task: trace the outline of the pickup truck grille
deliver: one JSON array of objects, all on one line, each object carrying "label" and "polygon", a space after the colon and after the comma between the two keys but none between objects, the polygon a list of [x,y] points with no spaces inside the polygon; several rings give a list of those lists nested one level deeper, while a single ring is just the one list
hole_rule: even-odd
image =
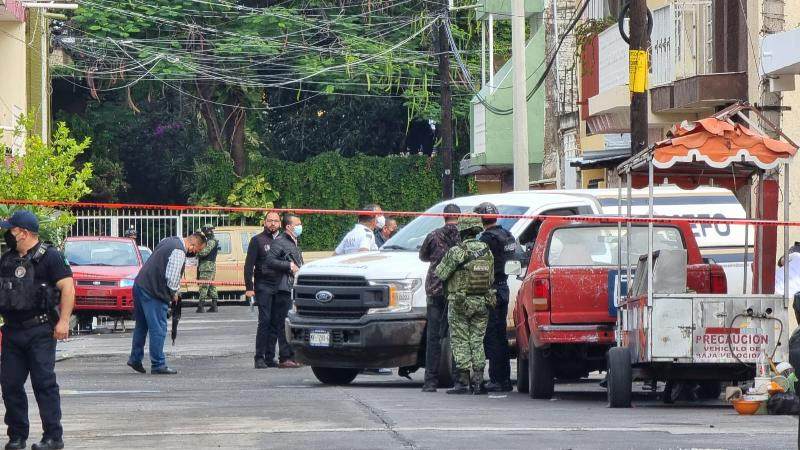
[{"label": "pickup truck grille", "polygon": [[302,316],[321,318],[352,319],[357,319],[366,314],[367,310],[366,308],[329,308],[310,306],[296,306],[296,313]]},{"label": "pickup truck grille", "polygon": [[389,300],[389,293],[388,286],[378,286],[370,285],[364,277],[325,275],[302,275],[298,277],[293,290],[293,300],[298,316],[317,320],[334,319],[358,319],[365,315],[369,309],[387,307]]},{"label": "pickup truck grille", "polygon": [[302,275],[298,277],[296,284],[304,286],[317,286],[326,288],[331,287],[352,287],[369,286],[369,284],[364,278],[360,277],[334,276],[312,275]]}]

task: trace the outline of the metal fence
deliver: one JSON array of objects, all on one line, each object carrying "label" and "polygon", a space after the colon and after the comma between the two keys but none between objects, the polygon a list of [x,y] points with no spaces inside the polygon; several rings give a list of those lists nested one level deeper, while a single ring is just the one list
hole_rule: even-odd
[{"label": "metal fence", "polygon": [[76,209],[72,210],[77,222],[72,226],[68,236],[123,236],[127,230],[133,228],[137,232],[139,244],[153,249],[162,239],[172,236],[184,236],[209,223],[215,226],[222,226],[235,225],[228,214],[204,213],[182,213],[178,211],[168,210],[92,209]]}]

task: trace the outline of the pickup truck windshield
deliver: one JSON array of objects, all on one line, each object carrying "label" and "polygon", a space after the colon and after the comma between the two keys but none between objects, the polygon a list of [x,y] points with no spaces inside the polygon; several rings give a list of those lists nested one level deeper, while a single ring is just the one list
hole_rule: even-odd
[{"label": "pickup truck windshield", "polygon": [[[397,234],[387,241],[382,248],[386,250],[417,251],[420,249],[425,238],[431,231],[444,225],[444,221],[443,217],[437,216],[421,216],[416,218],[397,232]],[[528,207],[523,206],[503,205],[499,205],[498,210],[500,214],[523,215],[528,211]],[[497,221],[502,227],[508,230],[516,223],[518,219],[512,218],[502,218]],[[426,213],[441,213],[444,208],[444,203],[433,207],[426,211]],[[471,213],[476,205],[459,205],[462,211]]]},{"label": "pickup truck windshield", "polygon": [[[627,229],[624,225],[621,231],[615,226],[586,226],[556,229],[552,234],[547,258],[549,266],[610,266],[618,264],[620,244],[624,262],[627,252]],[[653,227],[653,243],[654,251],[665,249],[684,249],[684,243],[679,230],[672,227]],[[635,265],[640,255],[646,255],[648,247],[648,229],[645,225],[632,227],[630,260],[630,264]]]},{"label": "pickup truck windshield", "polygon": [[77,266],[138,266],[139,262],[136,253],[136,249],[133,243],[106,241],[98,240],[100,241],[66,241],[64,254],[70,265]]}]

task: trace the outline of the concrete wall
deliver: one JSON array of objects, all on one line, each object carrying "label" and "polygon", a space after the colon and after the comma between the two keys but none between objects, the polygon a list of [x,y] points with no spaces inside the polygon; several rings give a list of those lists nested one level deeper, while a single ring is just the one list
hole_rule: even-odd
[{"label": "concrete wall", "polygon": [[26,73],[26,28],[25,23],[13,21],[0,21],[0,61],[2,61],[2,82],[0,82],[0,126],[3,131],[3,136],[0,141],[5,146],[12,147],[14,143],[10,128],[16,127],[16,117],[20,114],[25,114],[27,110]]}]

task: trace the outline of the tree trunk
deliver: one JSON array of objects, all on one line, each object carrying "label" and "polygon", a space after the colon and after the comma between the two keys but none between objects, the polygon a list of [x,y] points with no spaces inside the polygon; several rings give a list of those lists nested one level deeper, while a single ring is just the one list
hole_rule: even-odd
[{"label": "tree trunk", "polygon": [[239,178],[245,175],[247,161],[244,142],[245,134],[246,110],[239,108],[237,108],[234,114],[232,132],[230,140],[230,149],[233,165],[234,172]]},{"label": "tree trunk", "polygon": [[199,98],[201,99],[200,108],[201,115],[205,123],[208,142],[215,150],[224,151],[226,147],[224,142],[223,135],[216,112],[214,104],[209,101],[213,89],[207,82],[196,82],[197,92]]}]

